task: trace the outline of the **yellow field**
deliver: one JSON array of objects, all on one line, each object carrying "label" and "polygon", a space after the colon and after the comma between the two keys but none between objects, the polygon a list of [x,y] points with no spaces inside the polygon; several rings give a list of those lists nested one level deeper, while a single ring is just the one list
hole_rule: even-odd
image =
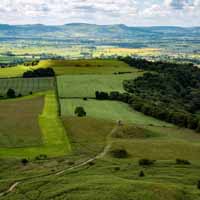
[{"label": "yellow field", "polygon": [[92,55],[95,57],[99,57],[103,55],[106,56],[112,56],[116,55],[121,56],[136,55],[141,56],[149,56],[158,55],[160,53],[160,49],[152,48],[142,48],[138,49],[134,48],[98,48],[96,52]]}]

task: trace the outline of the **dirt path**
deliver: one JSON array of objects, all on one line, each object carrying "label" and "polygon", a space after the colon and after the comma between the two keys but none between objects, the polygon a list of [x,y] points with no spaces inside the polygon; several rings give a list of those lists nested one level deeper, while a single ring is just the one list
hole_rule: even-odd
[{"label": "dirt path", "polygon": [[112,135],[117,129],[118,128],[116,125],[116,128],[115,126],[107,136],[106,139],[106,144],[102,152],[101,152],[97,155],[96,156],[85,161],[81,163],[61,171],[56,173],[55,175],[60,175],[66,172],[67,171],[75,169],[86,165],[90,163],[91,162],[95,161],[95,160],[103,158],[109,151],[112,146],[112,142],[109,140]]},{"label": "dirt path", "polygon": [[[97,155],[96,156],[89,159],[73,166],[69,168],[62,170],[61,171],[52,173],[47,175],[43,175],[43,177],[51,176],[54,175],[58,176],[68,171],[76,169],[84,166],[90,163],[91,162],[95,161],[95,160],[103,158],[109,151],[112,146],[112,142],[109,140],[113,133],[117,130],[118,126],[115,126],[107,136],[106,139],[106,144],[102,152],[101,152]],[[0,192],[0,197],[4,196],[8,194],[13,191],[13,190],[17,188],[18,185],[24,183],[24,182],[34,178],[39,178],[37,177],[32,177],[29,179],[25,179],[24,181],[18,182],[13,183],[9,188],[9,189],[1,193]]]},{"label": "dirt path", "polygon": [[13,191],[20,183],[21,182],[15,182],[15,183],[11,185],[7,191],[0,193],[0,197],[4,196]]}]

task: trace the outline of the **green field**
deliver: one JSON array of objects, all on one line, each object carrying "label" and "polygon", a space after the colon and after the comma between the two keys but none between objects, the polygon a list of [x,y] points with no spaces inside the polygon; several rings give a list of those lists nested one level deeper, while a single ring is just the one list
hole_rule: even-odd
[{"label": "green field", "polygon": [[0,120],[1,118],[0,125],[0,147],[11,147],[9,148],[18,147],[22,147],[37,146],[42,145],[42,136],[38,122],[38,117],[42,112],[44,104],[44,99],[41,95],[40,97],[36,97],[32,99],[27,99],[19,101],[12,101],[8,100],[4,101],[0,101]]},{"label": "green field", "polygon": [[[143,73],[120,62],[111,60],[101,60],[53,61],[47,60],[42,62],[36,67],[53,67],[57,74],[62,76],[57,76],[57,91],[47,91],[15,99],[0,100],[0,113],[0,200],[57,200],[61,199],[78,200],[194,200],[200,200],[200,191],[197,187],[197,183],[200,179],[200,135],[191,130],[181,128],[145,115],[132,109],[128,104],[116,101],[102,101],[93,99],[97,90],[106,92],[115,91],[124,92],[122,84],[123,80],[135,78]],[[2,91],[9,87],[15,87],[16,91],[29,94],[31,87],[33,92],[47,90],[53,83],[47,79],[18,79],[0,79],[0,83]],[[112,150],[124,149],[129,155],[125,158],[118,158],[112,155]],[[76,117],[74,111],[77,106],[83,106],[87,114],[87,117]],[[138,161],[143,158],[153,159],[157,162],[150,166],[139,166]],[[191,165],[176,164],[176,158],[187,159]],[[34,158],[41,154],[47,155],[47,159],[39,160]],[[29,163],[25,166],[21,162],[22,157],[29,159]],[[133,73],[118,75],[114,75],[115,72],[129,72]],[[9,188],[18,183],[12,191],[7,192]],[[144,177],[139,177],[140,171],[144,172]],[[117,124],[117,120],[122,120],[122,125]],[[90,97],[84,101],[83,97]],[[61,118],[59,115],[61,110]]]},{"label": "green field", "polygon": [[40,68],[45,68],[49,67],[53,68],[56,74],[56,75],[73,74],[112,74],[118,72],[135,72],[135,69],[130,67],[126,64],[123,62],[116,60],[108,60],[92,59],[90,60],[48,60],[40,61],[38,65],[36,66],[29,66],[19,65],[15,67],[11,67],[5,68],[0,69],[0,78],[15,77],[20,77],[24,74],[23,73],[29,70],[32,70]]},{"label": "green field", "polygon": [[[30,147],[34,145],[30,145],[26,147],[16,148],[12,148],[0,147],[0,158],[23,158],[21,157],[33,158],[41,154],[45,154],[50,157],[61,156],[68,154],[70,151],[70,145],[68,141],[67,135],[63,126],[61,120],[58,116],[58,107],[56,97],[54,92],[48,92],[43,94],[45,97],[45,103],[42,114],[37,116],[37,122],[34,126],[39,126],[41,131],[42,136],[42,144],[36,145],[34,147]],[[5,117],[12,119],[5,121],[7,122],[3,124],[1,120],[1,125],[2,129],[7,128],[7,132],[14,131],[13,127],[14,128],[22,126],[25,131],[28,127],[31,131],[30,127],[34,128],[26,122],[26,118],[20,120],[19,116],[17,115],[16,110],[10,110],[10,116]],[[8,106],[12,105],[15,100],[5,100],[8,102]],[[30,115],[30,124],[34,120]],[[23,121],[22,125],[16,125],[21,121]],[[20,105],[21,100],[17,100],[18,105]],[[16,141],[18,139],[13,138],[13,141]],[[33,136],[28,137],[33,137],[37,139],[37,137]],[[22,135],[28,133],[21,133]],[[28,141],[24,141],[25,144]],[[32,110],[30,111],[34,110],[34,106]],[[20,132],[20,128],[18,131]],[[8,137],[12,137],[11,135]],[[2,133],[5,134],[5,132]],[[8,140],[8,138],[5,139]],[[23,102],[23,97],[22,100]],[[13,121],[12,118],[13,116]]]},{"label": "green field", "polygon": [[59,97],[65,97],[63,98],[74,97],[95,97],[95,92],[98,91],[110,92],[113,91],[125,92],[123,88],[123,80],[127,80],[135,78],[142,74],[142,72],[140,72],[136,71],[135,73],[120,75],[66,75],[57,77],[58,89]]},{"label": "green field", "polygon": [[0,95],[5,96],[7,92],[10,88],[15,90],[17,96],[18,95],[20,94],[23,95],[21,96],[30,94],[31,91],[33,93],[38,92],[45,91],[49,90],[54,89],[54,82],[55,82],[54,78],[7,78],[5,79],[0,79]]},{"label": "green field", "polygon": [[114,121],[121,120],[125,123],[130,123],[148,125],[153,124],[151,125],[162,126],[174,126],[172,125],[167,123],[145,115],[139,112],[135,111],[126,104],[124,103],[113,101],[105,101],[93,100],[89,99],[88,101],[85,101],[81,99],[60,99],[61,105],[62,116],[74,116],[74,112],[76,107],[79,106],[83,106],[88,116],[91,117],[110,120]]}]

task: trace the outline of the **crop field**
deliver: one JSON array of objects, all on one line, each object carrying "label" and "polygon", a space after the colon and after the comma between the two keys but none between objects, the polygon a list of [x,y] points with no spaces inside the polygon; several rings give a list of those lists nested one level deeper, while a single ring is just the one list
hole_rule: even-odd
[{"label": "crop field", "polygon": [[54,78],[7,78],[5,79],[0,79],[0,95],[5,96],[7,92],[10,88],[15,90],[16,94],[17,95],[22,94],[20,95],[25,95],[30,94],[31,91],[32,93],[44,91],[54,89],[54,82],[55,82]]},{"label": "crop field", "polygon": [[63,116],[74,116],[74,112],[76,107],[79,106],[85,107],[84,108],[88,116],[91,117],[102,119],[112,120],[113,121],[122,120],[123,122],[130,123],[145,125],[149,125],[151,124],[157,126],[172,126],[172,125],[145,115],[139,112],[132,110],[127,104],[119,102],[113,101],[105,101],[93,100],[89,99],[88,101],[85,101],[81,99],[62,99],[60,100],[61,106],[61,112]]},{"label": "crop field", "polygon": [[42,97],[38,97],[31,99],[27,99],[19,101],[5,100],[7,101],[0,101],[0,120],[1,118],[0,125],[0,147],[20,147],[33,146],[37,146],[42,144],[42,137],[40,129],[38,122],[38,117],[42,112],[44,104],[44,98]]},{"label": "crop field", "polygon": [[113,91],[125,92],[123,88],[123,81],[135,78],[143,74],[142,73],[142,72],[137,71],[134,73],[127,74],[121,75],[66,75],[57,77],[58,89],[59,97],[65,97],[63,98],[70,97],[95,97],[95,92],[98,91],[110,92]]},{"label": "crop field", "polygon": [[[32,114],[32,109],[34,109],[34,105],[32,105],[32,98],[22,98],[22,100],[17,100],[15,103],[15,100],[6,100],[7,106],[10,106],[10,112],[4,116],[5,120],[9,118],[13,120],[7,120],[6,123],[3,121],[1,121],[1,131],[2,129],[1,138],[5,138],[2,143],[2,147],[0,147],[0,158],[23,158],[21,157],[33,158],[41,154],[45,154],[50,157],[61,156],[65,155],[69,153],[71,148],[68,140],[66,132],[64,128],[61,120],[58,116],[58,107],[55,94],[54,92],[47,92],[42,94],[45,95],[45,102],[44,107],[42,113]],[[17,114],[17,109],[12,108],[12,104],[16,105],[20,105],[21,101],[23,104],[24,99],[29,99],[31,112],[31,115],[28,114],[30,111],[24,111],[24,116],[23,112]],[[26,135],[30,132],[23,132],[30,128],[37,131],[36,136],[32,135],[26,137],[30,137],[29,142],[33,138],[35,138],[31,144],[26,144],[27,140],[22,140],[23,135]],[[21,140],[22,148],[12,147],[4,147],[7,145],[12,145],[16,146],[15,143],[19,140]],[[14,128],[19,127],[19,137],[13,137]],[[27,122],[25,117],[22,120],[21,117],[28,115],[29,122]],[[29,123],[34,123],[36,127],[32,127]],[[39,127],[39,133],[35,128]],[[21,114],[22,114],[19,119],[18,114]],[[41,135],[37,136],[40,132],[41,130]],[[38,144],[38,138],[41,139]],[[13,139],[8,140],[11,136]],[[2,100],[1,103],[5,103]],[[5,133],[4,132],[5,129],[7,129]],[[33,114],[34,118],[31,117]]]},{"label": "crop field", "polygon": [[160,55],[160,53],[161,49],[153,48],[127,48],[109,47],[98,47],[96,51],[95,51],[93,55],[94,57],[111,56],[128,56],[132,55],[143,56],[156,56]]}]

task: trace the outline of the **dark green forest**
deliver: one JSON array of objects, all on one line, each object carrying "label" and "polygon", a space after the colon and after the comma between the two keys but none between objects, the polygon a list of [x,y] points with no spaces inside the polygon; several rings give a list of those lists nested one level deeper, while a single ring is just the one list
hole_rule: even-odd
[{"label": "dark green forest", "polygon": [[144,113],[144,114],[152,116],[165,121],[170,122],[179,126],[186,127],[192,129],[200,130],[200,120],[198,116],[198,112],[200,109],[200,69],[192,64],[181,64],[162,62],[153,62],[145,60],[139,59],[134,59],[130,57],[122,58],[120,59],[129,64],[129,65],[147,71],[143,76],[138,78],[134,80],[128,80],[123,82],[124,89],[131,94],[129,98],[128,103],[135,109]]}]

